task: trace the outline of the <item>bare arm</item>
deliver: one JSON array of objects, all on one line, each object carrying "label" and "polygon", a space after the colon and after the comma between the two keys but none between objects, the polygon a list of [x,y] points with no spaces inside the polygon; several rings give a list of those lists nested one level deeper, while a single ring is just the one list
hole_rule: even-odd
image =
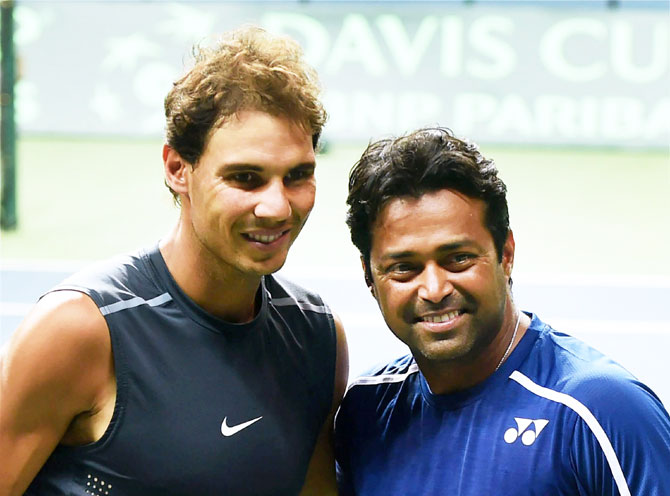
[{"label": "bare arm", "polygon": [[334,315],[337,339],[337,350],[334,395],[331,411],[320,432],[308,469],[307,475],[300,496],[328,496],[337,494],[337,488],[335,474],[335,462],[333,448],[333,419],[347,386],[349,369],[347,344],[342,324],[338,317]]},{"label": "bare arm", "polygon": [[[0,496],[22,495],[58,443],[73,432],[73,426],[92,426],[92,422],[77,422],[82,416],[88,419],[94,417],[105,397],[109,395],[110,371],[113,378],[110,338],[105,321],[92,300],[83,294],[70,291],[58,291],[42,298],[22,323],[0,355]],[[97,434],[89,430],[75,429],[84,442]]]}]

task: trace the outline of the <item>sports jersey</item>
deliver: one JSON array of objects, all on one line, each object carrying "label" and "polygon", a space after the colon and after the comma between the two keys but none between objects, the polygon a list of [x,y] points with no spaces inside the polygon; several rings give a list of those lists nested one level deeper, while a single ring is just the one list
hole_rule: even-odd
[{"label": "sports jersey", "polygon": [[204,311],[182,291],[171,276],[157,247],[76,275],[55,289],[82,291],[95,301],[109,328],[117,382],[117,398],[111,423],[100,441],[80,447],[58,446],[28,489],[26,495],[127,496],[178,495],[295,495],[300,491],[319,432],[330,411],[334,385],[336,342],[334,322],[327,306],[318,296],[274,276],[264,276],[257,296],[258,314],[250,323],[236,324],[226,322]]},{"label": "sports jersey", "polygon": [[372,495],[544,496],[615,495],[657,496],[670,495],[670,418],[657,396],[620,366],[577,339],[555,331],[532,314],[530,328],[501,368],[483,382],[467,390],[443,395],[433,394],[411,355],[401,358],[357,379],[350,385],[336,418],[336,454],[341,495]]}]

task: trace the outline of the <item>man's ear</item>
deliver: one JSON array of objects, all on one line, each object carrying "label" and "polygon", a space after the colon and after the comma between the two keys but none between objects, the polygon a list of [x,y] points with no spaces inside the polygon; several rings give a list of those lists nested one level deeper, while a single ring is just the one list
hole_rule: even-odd
[{"label": "man's ear", "polygon": [[514,260],[515,248],[515,243],[513,234],[512,230],[509,230],[506,240],[503,246],[502,261],[503,268],[505,275],[508,279],[511,279],[512,272]]},{"label": "man's ear", "polygon": [[366,284],[372,295],[376,300],[377,298],[376,291],[372,279],[371,271],[365,261],[364,257],[360,257],[361,264],[363,271]]},{"label": "man's ear", "polygon": [[176,193],[182,195],[188,195],[188,173],[191,169],[191,165],[181,157],[179,153],[167,144],[164,144],[163,149],[164,175],[167,185]]}]

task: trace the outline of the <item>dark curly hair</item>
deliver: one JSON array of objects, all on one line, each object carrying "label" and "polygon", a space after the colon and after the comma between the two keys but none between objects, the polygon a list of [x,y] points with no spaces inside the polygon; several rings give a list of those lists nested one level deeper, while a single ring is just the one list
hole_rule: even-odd
[{"label": "dark curly hair", "polygon": [[386,204],[395,198],[404,197],[418,198],[424,194],[444,189],[452,189],[472,198],[483,200],[486,205],[485,224],[492,236],[499,261],[502,260],[502,252],[509,230],[509,218],[505,185],[499,177],[494,162],[482,156],[475,144],[455,138],[449,129],[437,127],[420,129],[405,136],[377,141],[370,144],[352,169],[349,176],[348,210],[346,222],[350,230],[352,241],[361,253],[369,274],[372,228],[379,214]]},{"label": "dark curly hair", "polygon": [[226,118],[243,110],[259,110],[278,116],[286,116],[311,134],[314,148],[316,148],[327,115],[320,100],[320,87],[316,73],[304,60],[302,50],[298,44],[288,37],[272,35],[260,27],[246,26],[225,34],[215,48],[194,48],[195,63],[193,68],[173,85],[164,102],[166,121],[166,142],[193,166],[197,164],[213,131],[220,127]]}]

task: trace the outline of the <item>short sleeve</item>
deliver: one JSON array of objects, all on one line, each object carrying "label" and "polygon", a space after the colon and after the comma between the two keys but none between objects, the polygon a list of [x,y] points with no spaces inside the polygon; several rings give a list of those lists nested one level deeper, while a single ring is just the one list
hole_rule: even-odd
[{"label": "short sleeve", "polygon": [[571,456],[579,487],[588,495],[670,495],[670,417],[657,396],[645,385],[632,379],[602,378],[581,386],[578,396],[582,396],[585,409],[575,427]]}]

